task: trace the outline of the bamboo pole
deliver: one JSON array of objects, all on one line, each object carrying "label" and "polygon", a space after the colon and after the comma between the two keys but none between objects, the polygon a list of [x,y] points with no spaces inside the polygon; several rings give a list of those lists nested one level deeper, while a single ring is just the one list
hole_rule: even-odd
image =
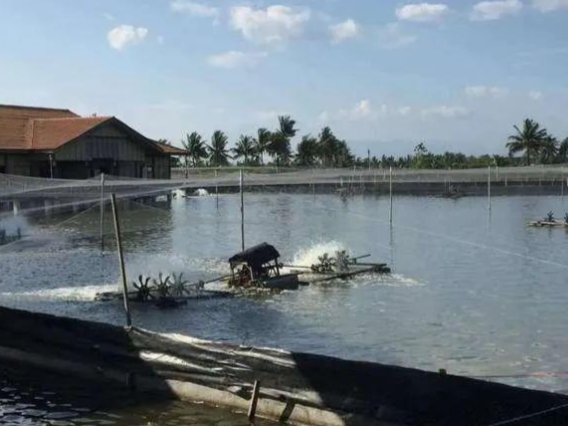
[{"label": "bamboo pole", "polygon": [[564,169],[564,167],[562,167],[562,178],[560,181],[562,184],[562,189],[560,193],[563,199],[566,195],[564,191],[565,189],[565,185],[567,185],[568,181],[568,177],[566,176],[566,172]]},{"label": "bamboo pole", "polygon": [[491,166],[488,166],[487,188],[488,192],[488,209],[490,212],[491,208]]},{"label": "bamboo pole", "polygon": [[239,184],[241,203],[241,247],[242,251],[245,251],[245,211],[244,188],[244,181],[243,170],[240,170]]},{"label": "bamboo pole", "polygon": [[389,221],[390,225],[392,225],[393,219],[393,204],[392,183],[392,166],[390,166],[389,173],[389,200],[390,198],[389,205]]},{"label": "bamboo pole", "polygon": [[217,180],[218,176],[218,171],[217,168],[214,172],[215,176],[215,185],[216,203],[216,208],[220,207],[219,206],[219,199],[218,184]]},{"label": "bamboo pole", "polygon": [[248,420],[252,423],[255,419],[256,412],[257,410],[257,406],[259,395],[260,384],[258,380],[255,380],[254,384],[251,398],[248,411]]},{"label": "bamboo pole", "polygon": [[101,253],[105,252],[104,251],[104,213],[105,207],[104,192],[105,178],[105,174],[101,172],[101,177],[100,200],[100,235]]},{"label": "bamboo pole", "polygon": [[127,281],[122,246],[121,234],[115,195],[116,194],[112,193],[111,198],[112,209],[116,236],[117,248],[119,263],[121,273],[123,297],[124,306],[126,317],[127,327],[131,328],[132,324],[128,296]]}]

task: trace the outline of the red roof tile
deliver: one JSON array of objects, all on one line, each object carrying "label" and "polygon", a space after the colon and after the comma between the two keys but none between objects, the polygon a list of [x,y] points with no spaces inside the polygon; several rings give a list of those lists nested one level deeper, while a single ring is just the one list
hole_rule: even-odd
[{"label": "red roof tile", "polygon": [[0,105],[0,149],[16,150],[27,149],[31,142],[32,134],[32,126],[31,119],[40,118],[62,118],[79,117],[69,110],[32,107],[27,107],[7,105]]},{"label": "red roof tile", "polygon": [[164,143],[159,141],[155,141],[155,142],[164,153],[172,155],[186,155],[186,151],[180,148],[174,146],[170,144]]},{"label": "red roof tile", "polygon": [[81,117],[69,110],[5,105],[0,105],[0,151],[53,151],[59,148],[105,122],[111,121],[138,141],[142,141],[148,147],[166,154],[175,155],[185,154],[182,150],[170,145],[159,143],[143,136],[114,117]]},{"label": "red roof tile", "polygon": [[32,138],[28,140],[30,143],[27,149],[34,150],[55,150],[72,140],[82,135],[97,126],[111,119],[111,117],[96,117],[84,118],[79,117],[75,118],[47,119],[32,119]]}]

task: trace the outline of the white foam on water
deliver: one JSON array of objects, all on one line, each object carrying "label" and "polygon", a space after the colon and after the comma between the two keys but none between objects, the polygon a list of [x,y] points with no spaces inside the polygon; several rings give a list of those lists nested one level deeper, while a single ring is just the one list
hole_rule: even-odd
[{"label": "white foam on water", "polygon": [[426,284],[414,278],[407,277],[401,274],[390,274],[385,277],[385,281],[386,285],[395,286],[423,286]]},{"label": "white foam on water", "polygon": [[194,191],[194,193],[195,196],[208,196],[209,194],[209,193],[206,189],[200,188]]},{"label": "white foam on water", "polygon": [[329,257],[334,257],[336,252],[345,250],[350,254],[345,245],[337,241],[330,241],[326,242],[314,243],[307,248],[300,249],[294,256],[291,264],[298,266],[306,266],[308,267],[314,264],[318,264],[319,262],[318,258],[324,254],[327,253]]},{"label": "white foam on water", "polygon": [[92,285],[69,287],[64,287],[52,289],[37,290],[25,292],[10,292],[0,293],[2,299],[24,300],[39,301],[66,301],[85,302],[94,301],[97,294],[105,292],[114,292],[118,291],[118,284],[107,284],[103,285]]}]

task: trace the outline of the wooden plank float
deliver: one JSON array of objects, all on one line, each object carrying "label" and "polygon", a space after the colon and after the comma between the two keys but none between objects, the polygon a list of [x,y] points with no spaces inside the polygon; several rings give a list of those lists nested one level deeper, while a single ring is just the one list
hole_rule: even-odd
[{"label": "wooden plank float", "polygon": [[128,328],[0,307],[0,360],[2,364],[13,363],[90,381],[113,389],[124,388],[140,393],[153,392],[165,396],[230,408],[244,413],[251,409],[254,386],[257,382],[258,392],[255,407],[256,415],[282,422],[311,425],[382,424],[488,425],[523,417],[518,423],[567,425],[567,395],[536,391],[456,376],[380,364],[347,360],[311,354],[238,346],[201,340],[186,336],[160,334],[133,327]]},{"label": "wooden plank float", "polygon": [[564,228],[568,228],[568,223],[560,221],[533,221],[528,223],[529,226],[538,227],[547,227]]}]

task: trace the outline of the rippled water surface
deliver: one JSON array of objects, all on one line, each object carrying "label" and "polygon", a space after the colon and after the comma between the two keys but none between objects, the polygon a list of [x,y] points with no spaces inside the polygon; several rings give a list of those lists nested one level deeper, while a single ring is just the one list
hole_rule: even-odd
[{"label": "rippled water surface", "polygon": [[[448,372],[472,376],[499,376],[494,380],[527,387],[567,392],[567,365],[568,239],[566,229],[527,228],[527,221],[544,217],[550,209],[560,218],[567,211],[567,198],[543,196],[493,198],[490,214],[485,198],[448,199],[400,197],[394,200],[394,228],[388,226],[388,199],[358,196],[343,200],[333,195],[246,194],[246,246],[266,241],[278,247],[286,263],[309,264],[319,253],[344,248],[354,255],[371,253],[370,261],[388,262],[394,274],[386,276],[371,275],[349,281],[305,287],[269,297],[194,301],[180,309],[168,311],[133,304],[133,320],[139,326],[165,332],[180,332],[208,339],[304,351],[432,370],[446,368]],[[119,272],[110,222],[106,226],[107,250],[102,256],[98,247],[99,212],[96,208],[74,217],[74,213],[41,213],[9,220],[20,224],[28,238],[0,249],[0,299],[3,305],[119,324],[125,320],[120,302],[98,302],[93,299],[97,292],[117,290]],[[212,197],[177,199],[151,207],[132,202],[121,206],[128,274],[131,279],[141,274],[183,272],[188,279],[212,278],[227,272],[226,259],[240,249],[239,200],[231,195],[216,200]],[[176,423],[180,404],[163,404],[150,418],[162,414],[162,423]],[[27,403],[17,385],[15,403]],[[132,413],[136,406],[113,413],[119,417]],[[75,417],[62,418],[70,423],[83,423]],[[15,388],[9,382],[0,388]],[[32,414],[25,422],[37,421]],[[221,421],[225,416],[210,416]]]}]

